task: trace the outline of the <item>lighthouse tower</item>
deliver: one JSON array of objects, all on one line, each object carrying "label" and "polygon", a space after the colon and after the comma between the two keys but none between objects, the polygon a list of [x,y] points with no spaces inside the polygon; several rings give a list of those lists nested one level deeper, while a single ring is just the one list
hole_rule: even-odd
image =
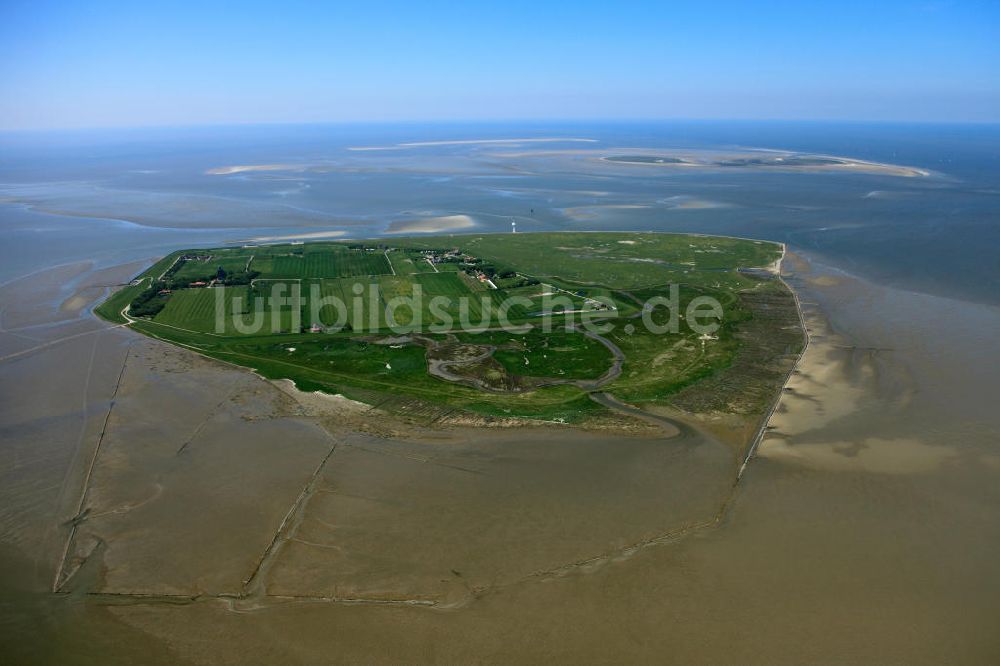
[{"label": "lighthouse tower", "polygon": [[515,218],[511,218],[511,221],[512,233],[516,233],[516,222]]}]

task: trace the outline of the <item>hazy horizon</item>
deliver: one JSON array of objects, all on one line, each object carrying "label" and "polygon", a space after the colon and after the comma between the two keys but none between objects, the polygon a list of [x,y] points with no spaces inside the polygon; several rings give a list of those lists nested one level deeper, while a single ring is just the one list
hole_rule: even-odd
[{"label": "hazy horizon", "polygon": [[[10,137],[59,134],[68,136],[100,135],[110,133],[136,133],[140,139],[143,132],[225,131],[310,128],[403,128],[410,127],[426,130],[439,126],[449,130],[440,136],[452,139],[465,136],[461,132],[465,130],[474,131],[478,128],[498,129],[508,126],[513,130],[529,128],[537,132],[550,128],[554,131],[577,128],[581,131],[593,126],[609,126],[633,124],[690,126],[699,124],[721,126],[793,127],[824,126],[871,128],[886,127],[1000,128],[1000,120],[889,120],[818,118],[752,118],[746,117],[692,118],[688,117],[664,118],[606,117],[582,118],[495,118],[367,120],[353,120],[210,122],[70,126],[52,127],[0,127],[0,136]],[[472,134],[466,138],[476,139]]]}]

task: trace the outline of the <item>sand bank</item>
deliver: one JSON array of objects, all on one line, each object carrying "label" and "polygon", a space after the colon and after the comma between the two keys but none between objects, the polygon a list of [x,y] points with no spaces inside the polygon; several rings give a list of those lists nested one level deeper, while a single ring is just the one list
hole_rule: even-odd
[{"label": "sand bank", "polygon": [[206,175],[231,175],[246,172],[289,171],[304,171],[310,168],[309,165],[297,164],[264,164],[260,165],[236,165],[212,168],[205,171]]},{"label": "sand bank", "polygon": [[461,214],[442,216],[409,220],[400,220],[390,223],[387,229],[387,233],[438,233],[475,227],[476,223],[470,216]]},{"label": "sand bank", "polygon": [[601,161],[612,164],[658,168],[711,168],[813,172],[839,172],[844,171],[907,177],[921,177],[930,175],[929,171],[909,166],[881,163],[845,157],[817,154],[754,149],[728,152],[710,151],[639,149],[616,150],[618,154],[597,156]]},{"label": "sand bank", "polygon": [[299,240],[315,240],[337,238],[344,236],[346,232],[342,230],[332,230],[326,231],[310,232],[295,234],[253,237],[240,242],[269,242]]},{"label": "sand bank", "polygon": [[652,208],[651,206],[643,204],[609,204],[605,205],[598,205],[571,207],[562,209],[563,213],[572,220],[585,221],[600,219],[604,213],[619,211],[640,210]]}]

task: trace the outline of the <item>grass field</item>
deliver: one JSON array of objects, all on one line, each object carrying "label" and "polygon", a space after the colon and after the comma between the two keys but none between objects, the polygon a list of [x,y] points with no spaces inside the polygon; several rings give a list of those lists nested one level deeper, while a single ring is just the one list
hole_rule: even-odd
[{"label": "grass field", "polygon": [[[216,335],[233,336],[258,334],[262,331],[274,334],[298,332],[300,327],[295,327],[292,307],[285,305],[274,306],[268,290],[255,290],[248,286],[222,288],[182,290],[172,294],[166,306],[152,321],[167,326]],[[218,303],[224,304],[221,332],[217,326],[216,315]],[[261,307],[252,309],[254,299],[261,299]]]},{"label": "grass field", "polygon": [[[349,245],[334,242],[178,251],[163,258],[95,310],[108,321],[126,322],[121,314],[141,293],[172,286],[161,311],[131,324],[137,330],[227,361],[253,367],[266,377],[294,379],[301,388],[338,392],[365,401],[398,404],[430,414],[453,408],[485,415],[584,421],[604,411],[571,382],[601,378],[612,365],[612,352],[598,340],[557,326],[549,333],[541,329],[545,311],[588,310],[609,325],[602,337],[625,353],[622,373],[605,389],[632,403],[659,402],[731,367],[747,342],[741,336],[754,316],[744,304],[742,294],[785,290],[781,284],[744,273],[739,269],[769,267],[782,252],[776,244],[725,238],[645,233],[556,233],[402,239]],[[667,297],[670,283],[680,284],[680,310],[699,295],[719,301],[724,313],[721,329],[705,338],[684,327],[675,333],[654,333],[639,324],[640,304],[652,297]],[[443,345],[433,353],[489,357],[455,369],[455,373],[506,372],[510,386],[530,386],[518,392],[489,392],[434,376],[427,371],[432,344]],[[510,323],[524,327],[517,332],[495,330],[499,303],[513,295],[527,300],[508,311]],[[186,289],[190,281],[214,277],[220,265],[237,285]],[[431,264],[422,252],[444,248],[474,257]],[[426,337],[379,344],[393,334],[388,324],[404,325]],[[491,269],[501,289],[492,289],[469,272]],[[296,288],[306,300],[295,305],[274,300],[275,286],[279,297]],[[611,302],[612,309],[594,312],[595,297]],[[227,313],[220,328],[215,319],[220,302]],[[173,265],[172,283],[157,281]],[[390,322],[386,306],[402,303]],[[564,304],[552,309],[546,298],[563,298]],[[668,313],[655,311],[654,323],[664,323]],[[448,323],[452,336],[433,332]],[[415,311],[410,304],[419,291],[421,298]],[[326,333],[308,333],[314,323]],[[557,323],[568,315],[555,314]]]},{"label": "grass field", "polygon": [[382,252],[355,250],[337,247],[331,247],[322,251],[275,253],[255,255],[250,268],[259,272],[261,278],[278,279],[300,278],[305,279],[316,279],[391,274],[393,269]]},{"label": "grass field", "polygon": [[[569,282],[624,289],[631,289],[679,281],[723,287],[738,287],[742,284],[734,270],[743,267],[766,267],[781,256],[780,246],[769,242],[716,237],[651,233],[602,233],[555,233],[464,236],[448,239],[463,251],[537,277],[557,277]],[[436,238],[394,239],[397,245],[416,248],[433,248],[442,245]]]},{"label": "grass field", "polygon": [[396,275],[409,275],[426,272],[435,272],[435,269],[427,261],[423,255],[419,252],[397,251],[385,253]]},{"label": "grass field", "polygon": [[322,297],[343,304],[343,309],[339,310],[332,304],[318,308],[319,321],[315,322],[310,314],[308,324],[317,323],[323,326],[335,326],[341,319],[345,319],[353,331],[359,332],[375,330],[384,325],[384,317],[381,294],[377,277],[328,279],[319,281]]},{"label": "grass field", "polygon": [[477,333],[462,333],[458,335],[460,340],[480,344],[491,344],[499,347],[493,355],[509,372],[524,375],[543,378],[596,379],[608,369],[612,360],[610,351],[599,342],[580,333],[558,329],[546,334],[534,328],[522,334],[499,331],[488,331]]},{"label": "grass field", "polygon": [[[207,289],[190,289],[177,292],[170,297],[165,308],[152,320],[162,324],[203,332],[215,332],[216,297],[221,293],[227,298],[230,310],[232,306],[232,298],[236,295],[237,289],[219,291]],[[242,296],[246,298],[248,290],[244,288],[239,290]]]},{"label": "grass field", "polygon": [[216,277],[220,266],[228,274],[244,272],[253,255],[216,255],[204,260],[185,260],[174,274],[174,278],[180,281],[191,282],[198,280],[210,280]]}]

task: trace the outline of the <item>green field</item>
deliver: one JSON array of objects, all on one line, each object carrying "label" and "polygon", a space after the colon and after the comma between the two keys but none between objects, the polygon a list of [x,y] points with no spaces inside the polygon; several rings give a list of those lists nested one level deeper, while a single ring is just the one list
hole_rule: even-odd
[{"label": "green field", "polygon": [[246,270],[247,264],[251,261],[252,255],[220,255],[204,259],[185,261],[174,275],[176,279],[191,282],[202,280],[209,280],[216,277],[219,267],[227,273],[240,273]]},{"label": "green field", "polygon": [[[594,284],[623,289],[630,289],[679,281],[697,284],[717,284],[724,287],[739,287],[741,282],[734,269],[742,267],[761,267],[769,265],[780,256],[780,246],[769,242],[705,236],[653,233],[596,233],[476,235],[457,237],[448,240],[460,244],[463,251],[489,258],[499,265],[514,267],[520,272],[539,277],[555,277],[577,284]],[[394,239],[394,245],[416,249],[442,247],[442,238]]]},{"label": "green field", "polygon": [[392,274],[392,267],[384,254],[376,251],[353,250],[334,247],[327,247],[320,251],[306,251],[298,252],[296,247],[287,253],[255,254],[250,266],[252,270],[259,272],[262,278],[279,279],[313,279]]},{"label": "green field", "polygon": [[490,344],[499,346],[493,356],[510,372],[542,377],[561,377],[569,379],[597,379],[607,370],[611,361],[611,354],[602,344],[580,333],[558,329],[546,334],[537,329],[532,329],[522,335],[500,331],[488,331],[477,333],[460,333],[458,339],[478,344]]},{"label": "green field", "polygon": [[[101,317],[217,358],[252,367],[266,377],[294,379],[302,388],[342,393],[360,400],[432,415],[457,410],[485,415],[581,421],[599,417],[605,410],[587,397],[595,385],[635,404],[668,402],[674,394],[690,399],[690,388],[733,367],[743,350],[752,348],[744,333],[756,315],[747,302],[747,294],[787,294],[782,284],[740,270],[770,266],[780,255],[780,246],[765,242],[698,236],[643,233],[554,233],[412,238],[348,243],[331,242],[179,251],[159,261],[96,309]],[[711,297],[723,307],[722,325],[713,336],[703,337],[683,325],[677,332],[651,332],[640,324],[641,304],[654,297],[669,298],[671,284],[677,284],[681,312],[696,297]],[[579,323],[580,311],[607,330],[589,336],[564,324]],[[520,299],[505,311],[511,329],[499,330],[499,305]],[[608,374],[615,361],[609,345],[625,356],[617,378]],[[666,323],[668,311],[653,311],[654,323]],[[295,289],[303,298],[294,302],[286,298]],[[210,287],[190,287],[194,281],[210,282]]]},{"label": "green field", "polygon": [[427,272],[434,272],[435,270],[419,252],[397,251],[393,251],[385,254],[388,260],[394,273],[398,275],[409,275]]}]

